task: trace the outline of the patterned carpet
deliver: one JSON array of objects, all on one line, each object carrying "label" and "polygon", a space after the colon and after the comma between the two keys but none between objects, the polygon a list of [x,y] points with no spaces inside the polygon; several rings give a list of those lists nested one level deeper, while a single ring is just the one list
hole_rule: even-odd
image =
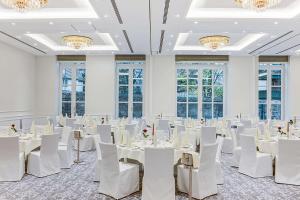
[{"label": "patterned carpet", "polygon": [[[88,152],[80,154],[84,161],[84,163],[79,165],[73,165],[71,169],[67,169],[58,174],[42,178],[37,178],[30,175],[25,175],[21,182],[8,182],[0,183],[0,200],[82,200],[111,200],[111,198],[98,194],[97,191],[99,183],[93,181],[93,172],[94,160],[96,156],[95,152]],[[254,179],[238,173],[236,168],[230,167],[230,155],[223,154],[222,157],[222,163],[225,177],[225,181],[224,185],[218,187],[218,195],[212,196],[205,199],[210,200],[220,199],[229,200],[252,200],[256,199],[261,200],[295,200],[300,199],[300,186],[295,186],[280,184],[276,184],[273,177]],[[141,197],[141,193],[139,192],[123,199],[126,200],[139,200]],[[185,194],[177,194],[176,199],[179,200],[186,200],[187,198]]]}]

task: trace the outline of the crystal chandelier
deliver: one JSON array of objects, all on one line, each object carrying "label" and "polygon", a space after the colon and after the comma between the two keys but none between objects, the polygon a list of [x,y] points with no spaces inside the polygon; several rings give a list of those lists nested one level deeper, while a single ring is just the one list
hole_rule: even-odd
[{"label": "crystal chandelier", "polygon": [[77,35],[67,35],[69,36],[64,36],[63,38],[63,42],[64,42],[66,46],[76,49],[76,50],[84,48],[92,45],[92,39],[89,37]]},{"label": "crystal chandelier", "polygon": [[21,12],[35,9],[39,9],[46,6],[48,4],[48,0],[0,0],[5,6],[16,10]]},{"label": "crystal chandelier", "polygon": [[236,5],[239,7],[254,10],[259,11],[264,10],[268,8],[273,7],[279,4],[282,0],[234,0]]},{"label": "crystal chandelier", "polygon": [[229,44],[229,40],[230,38],[226,36],[218,35],[211,35],[213,36],[208,36],[200,38],[199,40],[200,44],[210,49],[215,50],[225,46]]}]

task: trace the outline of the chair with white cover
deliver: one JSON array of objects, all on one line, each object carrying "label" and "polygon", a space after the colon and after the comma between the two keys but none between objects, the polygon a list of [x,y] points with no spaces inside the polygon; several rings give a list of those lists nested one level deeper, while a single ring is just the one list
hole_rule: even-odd
[{"label": "chair with white cover", "polygon": [[24,153],[20,153],[19,150],[19,138],[17,137],[0,137],[0,181],[20,181],[22,178],[25,172],[25,164]]},{"label": "chair with white cover", "polygon": [[60,165],[60,161],[58,151],[58,145],[59,135],[57,134],[53,134],[49,135],[42,135],[41,138],[41,147],[39,151],[34,151],[29,154],[28,159],[28,174],[30,174],[38,177],[42,177],[58,173],[61,171]]},{"label": "chair with white cover", "polygon": [[231,127],[228,127],[224,130],[226,131],[226,135],[223,142],[222,151],[224,153],[232,154],[233,152],[233,140],[231,132],[232,131]]},{"label": "chair with white cover", "polygon": [[258,132],[258,128],[244,128],[242,134],[244,135],[257,136]]},{"label": "chair with white cover", "polygon": [[100,136],[100,141],[104,143],[112,143],[111,130],[111,125],[107,124],[100,124],[102,125],[97,125],[97,132]]},{"label": "chair with white cover", "polygon": [[[192,174],[192,197],[197,199],[201,199],[218,193],[217,189],[216,170],[216,155],[218,146],[217,142],[213,144],[207,144],[201,146],[200,155],[200,161],[198,169],[193,169]],[[177,182],[179,191],[186,193],[189,191],[189,170],[182,165],[178,165],[178,175]]]},{"label": "chair with white cover", "polygon": [[[82,131],[81,133],[81,137],[79,141],[80,145],[79,146],[79,150],[83,152],[88,151],[90,151],[94,149],[94,142],[93,137],[92,135],[84,134]],[[74,144],[74,149],[76,150],[78,149],[77,140]]]},{"label": "chair with white cover", "polygon": [[238,127],[236,130],[232,131],[231,132],[233,143],[233,155],[232,166],[235,167],[239,167],[240,158],[241,152],[240,139],[240,131]]},{"label": "chair with white cover", "polygon": [[99,193],[112,197],[116,199],[120,199],[125,197],[139,190],[139,166],[134,164],[119,162],[118,159],[117,149],[116,145],[104,143],[100,143],[100,147],[102,159],[101,166],[101,176],[99,189]]},{"label": "chair with white cover", "polygon": [[223,184],[224,182],[223,171],[221,165],[221,157],[222,149],[224,141],[224,137],[222,137],[218,136],[217,138],[217,142],[218,146],[216,156],[216,174],[217,184]]},{"label": "chair with white cover", "polygon": [[200,143],[201,145],[208,144],[212,144],[216,142],[216,127],[202,126],[204,127],[201,127]]},{"label": "chair with white cover", "polygon": [[60,160],[60,164],[61,168],[70,168],[73,164],[73,149],[72,151],[73,139],[72,131],[73,130],[69,129],[64,130],[69,132],[63,133],[65,135],[67,143],[66,145],[59,145],[58,147],[58,151]]},{"label": "chair with white cover", "polygon": [[158,122],[157,130],[168,132],[170,131],[170,129],[169,120],[167,119],[159,119]]},{"label": "chair with white cover", "polygon": [[185,132],[186,129],[184,125],[176,125],[177,133],[179,134],[183,134],[181,133]]},{"label": "chair with white cover", "polygon": [[240,135],[241,150],[241,154],[239,166],[239,172],[254,178],[264,177],[268,176],[272,176],[273,172],[272,171],[272,158],[271,154],[257,152],[255,140],[255,137],[250,135]]},{"label": "chair with white cover", "polygon": [[252,121],[249,119],[242,119],[241,122],[243,124],[244,128],[251,128],[252,126]]},{"label": "chair with white cover", "polygon": [[73,130],[75,128],[75,124],[73,123],[77,120],[74,118],[66,118],[66,126],[71,127]]},{"label": "chair with white cover", "polygon": [[299,149],[300,145],[300,140],[289,140],[279,139],[278,144],[278,154],[276,157],[275,179],[276,184],[277,183],[282,183],[296,185],[300,185],[300,153]]},{"label": "chair with white cover", "polygon": [[136,136],[136,132],[137,124],[126,124],[125,127],[125,129],[128,133],[130,137],[130,138],[134,138]]},{"label": "chair with white cover", "polygon": [[61,136],[61,140],[59,142],[59,146],[66,146],[68,143],[69,138],[69,134],[72,132],[72,128],[70,127],[65,127],[67,126],[63,127],[61,128],[63,128],[62,131]]},{"label": "chair with white cover", "polygon": [[174,149],[164,148],[146,148],[145,151],[144,178],[143,179],[142,200],[175,200],[175,181],[173,173],[174,169]]},{"label": "chair with white cover", "polygon": [[101,143],[100,136],[98,135],[94,135],[93,138],[94,136],[94,141],[96,149],[96,153],[97,157],[95,164],[94,171],[95,169],[95,174],[94,181],[98,182],[100,181],[101,171],[101,162],[102,160],[100,146],[100,141]]}]

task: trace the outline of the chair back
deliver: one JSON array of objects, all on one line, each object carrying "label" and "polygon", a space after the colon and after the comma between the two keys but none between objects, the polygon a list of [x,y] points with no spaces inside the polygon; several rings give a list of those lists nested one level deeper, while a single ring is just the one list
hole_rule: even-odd
[{"label": "chair back", "polygon": [[259,122],[257,126],[260,131],[261,135],[264,135],[265,133],[265,123],[263,122]]},{"label": "chair back", "polygon": [[241,151],[241,160],[247,160],[250,164],[253,161],[254,164],[256,159],[256,155],[257,149],[256,151],[255,137],[250,135],[240,135]]},{"label": "chair back", "polygon": [[118,158],[117,149],[116,145],[112,144],[104,143],[101,142],[99,143],[100,147],[102,161],[101,164],[101,173],[102,175],[107,177],[114,176],[118,175],[120,171]]},{"label": "chair back", "polygon": [[200,147],[201,148],[200,153],[200,161],[199,170],[202,169],[208,169],[213,167],[214,165],[215,167],[216,160],[216,156],[218,145],[217,143],[214,143],[210,144],[205,144]]},{"label": "chair back", "polygon": [[5,163],[10,162],[19,163],[19,137],[12,137],[8,136],[6,137],[0,137],[0,161],[1,163]]},{"label": "chair back", "polygon": [[101,142],[100,137],[99,135],[94,135],[93,137],[96,150],[97,157],[100,158],[101,158],[101,154],[100,143]]},{"label": "chair back", "polygon": [[158,122],[157,130],[168,131],[169,131],[169,127],[170,129],[169,124],[169,120],[167,119],[159,119]]},{"label": "chair back", "polygon": [[71,134],[71,139],[72,137],[72,128],[70,127],[63,127],[61,135],[61,142],[65,143],[63,144],[68,144],[69,138]]},{"label": "chair back", "polygon": [[144,173],[144,177],[148,179],[160,179],[163,177],[169,178],[173,178],[173,174],[174,156],[174,149],[168,148],[145,148],[145,158]]},{"label": "chair back", "polygon": [[216,160],[219,161],[221,160],[221,153],[223,145],[224,139],[224,137],[218,136],[216,141],[217,141],[218,146],[216,156]]},{"label": "chair back", "polygon": [[111,125],[103,124],[99,125],[97,125],[97,132],[100,136],[100,141],[104,143],[112,143],[111,130]]},{"label": "chair back", "polygon": [[294,170],[300,172],[299,165],[300,167],[300,151],[298,150],[300,146],[300,140],[295,140],[279,139],[278,144],[278,152],[277,163],[280,167],[284,167],[285,169],[289,169],[292,171],[297,168],[297,170]]},{"label": "chair back", "polygon": [[203,126],[202,128],[201,126],[201,130],[200,141],[202,145],[207,144],[212,144],[216,142],[216,127]]},{"label": "chair back", "polygon": [[243,135],[256,136],[258,132],[258,128],[245,128],[243,131],[242,135],[243,133]]},{"label": "chair back", "polygon": [[41,138],[41,157],[45,155],[51,155],[58,154],[58,150],[59,134],[51,134],[49,135],[42,135]]},{"label": "chair back", "polygon": [[77,120],[74,118],[66,118],[66,126],[73,128],[74,128],[75,124],[74,126],[74,122]]},{"label": "chair back", "polygon": [[137,124],[126,124],[125,126],[125,130],[128,131],[129,134],[131,138],[135,137]]},{"label": "chair back", "polygon": [[178,135],[179,134],[180,135],[185,132],[186,129],[184,125],[176,125]]},{"label": "chair back", "polygon": [[252,121],[249,119],[245,119],[243,120],[242,118],[241,123],[243,124],[244,128],[251,128],[252,126]]}]

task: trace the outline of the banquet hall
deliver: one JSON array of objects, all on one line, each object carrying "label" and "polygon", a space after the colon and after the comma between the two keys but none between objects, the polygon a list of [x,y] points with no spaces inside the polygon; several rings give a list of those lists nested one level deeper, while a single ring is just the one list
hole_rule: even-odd
[{"label": "banquet hall", "polygon": [[194,199],[217,200],[300,200],[300,77],[300,30],[300,0],[67,0],[0,0],[0,200],[190,200]]}]

